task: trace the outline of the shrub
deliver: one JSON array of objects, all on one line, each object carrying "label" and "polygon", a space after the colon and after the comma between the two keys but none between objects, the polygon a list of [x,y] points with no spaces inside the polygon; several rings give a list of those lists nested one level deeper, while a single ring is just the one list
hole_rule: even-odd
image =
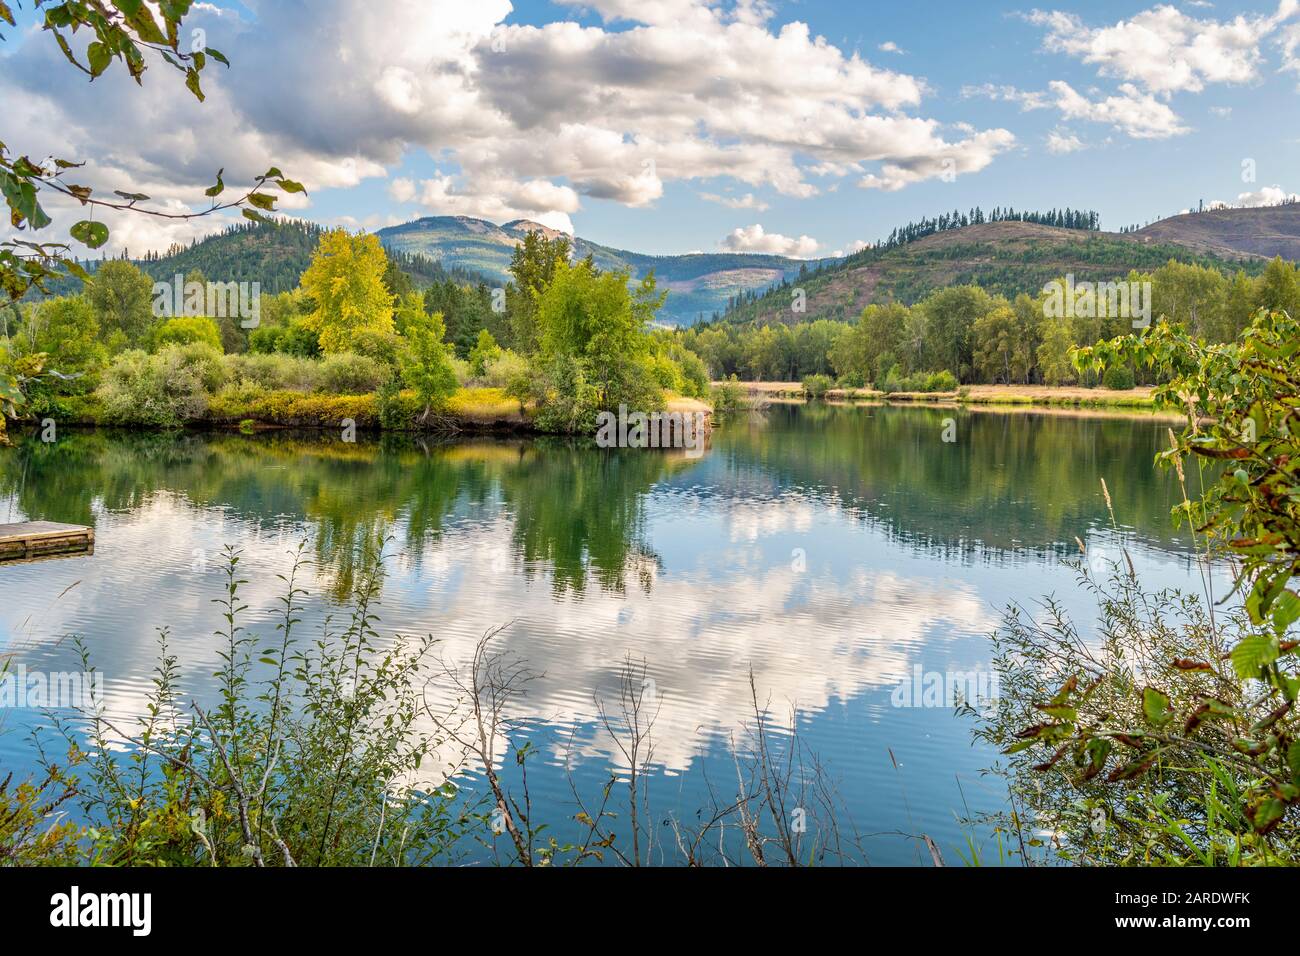
[{"label": "shrub", "polygon": [[802,385],[805,396],[813,400],[823,399],[834,384],[829,376],[821,374],[814,374],[804,378]]},{"label": "shrub", "polygon": [[350,419],[360,428],[373,428],[379,424],[379,405],[376,395],[308,395],[292,391],[252,392],[246,397],[231,389],[224,389],[210,400],[207,416],[210,420],[231,423],[249,419],[268,424],[301,427],[338,428],[344,420]]},{"label": "shrub", "polygon": [[1132,369],[1126,365],[1117,364],[1107,368],[1102,380],[1103,386],[1108,389],[1119,390],[1132,390],[1135,386],[1135,377]]},{"label": "shrub", "polygon": [[393,380],[380,387],[375,396],[375,411],[380,426],[387,430],[406,430],[412,428],[416,417],[421,410],[414,392],[401,389],[397,381]]},{"label": "shrub", "polygon": [[135,349],[121,354],[106,371],[96,395],[101,403],[104,420],[110,423],[176,427],[202,416],[206,412],[210,395],[224,384],[226,375],[221,354],[202,342],[183,346],[167,346],[154,356]]},{"label": "shrub", "polygon": [[526,375],[528,370],[528,363],[523,357],[510,350],[502,350],[494,359],[486,363],[483,379],[484,384],[488,387],[505,389],[516,375]]},{"label": "shrub", "polygon": [[371,393],[393,378],[391,369],[379,361],[368,356],[347,352],[341,352],[326,356],[320,363],[317,389],[327,394],[346,395],[357,395]]},{"label": "shrub", "polygon": [[319,356],[321,352],[317,333],[304,324],[300,319],[292,319],[283,325],[264,325],[253,331],[249,338],[249,351],[262,354],[279,353],[309,358]]},{"label": "shrub", "polygon": [[396,375],[400,368],[404,346],[402,339],[394,333],[365,329],[358,332],[353,338],[354,343],[353,352],[372,359],[387,367],[392,375]]},{"label": "shrub", "polygon": [[242,354],[226,356],[225,363],[229,376],[233,380],[257,384],[268,390],[292,390],[306,392],[314,391],[319,382],[321,362],[288,354]]},{"label": "shrub", "polygon": [[944,392],[955,391],[959,384],[957,379],[949,370],[943,370],[926,375],[923,386],[920,390],[927,392]]},{"label": "shrub", "polygon": [[480,379],[485,377],[487,366],[497,359],[502,351],[491,333],[486,329],[481,329],[475,345],[469,353],[468,358],[471,375],[475,378]]},{"label": "shrub", "polygon": [[721,382],[712,388],[710,395],[711,404],[716,415],[722,415],[733,414],[745,408],[747,404],[744,387],[737,380],[734,373],[729,380]]},{"label": "shrub", "polygon": [[210,318],[200,317],[175,317],[162,322],[153,329],[150,337],[155,351],[170,345],[185,345],[195,343],[204,343],[219,351],[224,351],[220,329]]}]

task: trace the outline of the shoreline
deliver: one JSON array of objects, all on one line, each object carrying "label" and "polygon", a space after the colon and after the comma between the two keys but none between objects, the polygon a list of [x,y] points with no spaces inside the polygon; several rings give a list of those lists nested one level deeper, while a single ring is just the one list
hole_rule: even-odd
[{"label": "shoreline", "polygon": [[[824,400],[832,404],[917,404],[977,407],[984,411],[1037,409],[1050,411],[1089,412],[1122,411],[1147,414],[1164,419],[1182,421],[1185,417],[1171,410],[1157,408],[1151,396],[1153,389],[1147,385],[1126,390],[1072,386],[1014,385],[973,385],[946,392],[886,392],[869,388],[856,389],[832,388],[825,393]],[[757,382],[736,382],[745,392],[748,398],[773,401],[808,401],[801,382]]]}]

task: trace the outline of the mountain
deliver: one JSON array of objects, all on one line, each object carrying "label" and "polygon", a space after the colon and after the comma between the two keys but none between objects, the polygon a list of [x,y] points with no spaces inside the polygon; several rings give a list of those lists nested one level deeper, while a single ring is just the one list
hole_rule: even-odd
[{"label": "mountain", "polygon": [[[660,289],[669,293],[658,318],[671,324],[687,324],[725,309],[731,297],[753,290],[759,291],[798,275],[807,262],[774,255],[727,253],[703,253],[673,256],[653,256],[609,247],[576,236],[575,247],[578,257],[592,256],[599,269],[627,269],[635,281],[653,269]],[[504,285],[514,248],[528,231],[541,231],[552,239],[561,233],[529,220],[517,220],[500,225],[467,216],[425,217],[412,222],[379,230],[377,234],[388,249],[423,255],[448,265],[472,270]]]},{"label": "mountain", "polygon": [[[137,264],[155,280],[164,280],[196,269],[213,280],[259,282],[263,293],[277,293],[294,289],[308,266],[324,228],[314,223],[298,220],[279,220],[266,224],[240,223],[186,246],[174,246],[164,255],[149,254]],[[450,277],[467,282],[480,282],[484,277],[473,271],[444,264],[416,253],[398,252],[394,257],[396,265],[411,275],[417,289]]]},{"label": "mountain", "polygon": [[1143,240],[1158,243],[1173,243],[1202,253],[1221,256],[1256,255],[1271,258],[1278,256],[1291,261],[1300,260],[1300,202],[1274,206],[1245,209],[1223,209],[1180,215],[1159,221],[1132,234]]},{"label": "mountain", "polygon": [[887,249],[869,248],[844,259],[825,261],[797,283],[807,297],[804,314],[791,313],[792,287],[781,286],[729,310],[724,319],[731,322],[789,322],[807,318],[854,319],[867,304],[891,301],[913,304],[938,288],[973,283],[1010,298],[1020,293],[1036,294],[1048,280],[1072,273],[1078,281],[1108,281],[1134,270],[1154,270],[1172,259],[1217,268],[1227,273],[1241,269],[1256,275],[1269,260],[1261,254],[1220,244],[1216,253],[1196,246],[1188,229],[1178,231],[1181,243],[1159,238],[1158,234],[1117,233],[1053,227],[1029,222],[1001,221],[964,226],[939,232]]},{"label": "mountain", "polygon": [[[174,245],[164,253],[147,252],[143,258],[132,260],[155,281],[166,281],[178,274],[186,275],[195,269],[213,281],[258,282],[263,293],[272,294],[291,290],[297,286],[319,242],[324,227],[306,221],[284,219],[262,224],[238,223],[187,245]],[[444,264],[424,256],[399,252],[392,255],[397,265],[412,276],[413,283],[418,289],[448,278],[470,283],[484,282],[484,277],[473,271]],[[52,294],[77,294],[82,287],[78,279],[69,277],[50,284]],[[92,274],[103,260],[89,260],[81,263]],[[40,298],[39,292],[31,291],[28,299]]]}]

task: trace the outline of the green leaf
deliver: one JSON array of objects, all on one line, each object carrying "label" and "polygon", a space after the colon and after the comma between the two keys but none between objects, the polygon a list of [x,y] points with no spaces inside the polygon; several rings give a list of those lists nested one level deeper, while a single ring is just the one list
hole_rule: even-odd
[{"label": "green leaf", "polygon": [[222,177],[225,168],[218,170],[215,185],[205,190],[205,196],[212,198],[219,196],[224,190],[224,183]]},{"label": "green leaf", "polygon": [[83,220],[74,224],[69,231],[72,237],[91,248],[98,248],[104,245],[109,237],[109,230],[105,223]]},{"label": "green leaf", "polygon": [[276,180],[278,186],[286,192],[295,193],[305,193],[305,189],[303,185],[296,181],[281,178]]},{"label": "green leaf", "polygon": [[1148,686],[1143,692],[1143,714],[1149,724],[1158,728],[1167,724],[1173,715],[1170,708],[1170,698],[1160,690]]},{"label": "green leaf", "polygon": [[1285,805],[1282,801],[1275,798],[1270,798],[1263,801],[1250,812],[1252,826],[1259,832],[1266,832],[1277,824],[1282,818],[1285,812]]},{"label": "green leaf", "polygon": [[1266,634],[1252,634],[1241,640],[1231,653],[1231,660],[1236,674],[1243,679],[1258,678],[1262,669],[1277,660],[1279,653],[1277,642],[1274,636]]},{"label": "green leaf", "polygon": [[273,220],[265,216],[253,209],[245,208],[241,210],[243,217],[255,222],[265,224],[273,224]]},{"label": "green leaf", "polygon": [[1272,609],[1272,617],[1274,626],[1279,636],[1285,633],[1287,629],[1300,617],[1300,596],[1290,589],[1284,589],[1274,602]]},{"label": "green leaf", "polygon": [[206,100],[201,88],[199,73],[194,69],[189,69],[186,73],[185,85],[200,102]]},{"label": "green leaf", "polygon": [[91,42],[87,50],[88,61],[92,75],[96,77],[102,74],[112,62],[113,55],[108,46],[101,42]]},{"label": "green leaf", "polygon": [[248,201],[254,206],[259,209],[267,211],[274,211],[275,197],[265,194],[253,192],[248,197]]}]

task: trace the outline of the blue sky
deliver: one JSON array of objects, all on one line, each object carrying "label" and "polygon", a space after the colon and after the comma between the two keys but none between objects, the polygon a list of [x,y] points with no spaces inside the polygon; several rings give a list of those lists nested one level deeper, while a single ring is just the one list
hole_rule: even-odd
[{"label": "blue sky", "polygon": [[[307,182],[311,198],[285,211],[322,221],[369,229],[422,215],[467,214],[500,221],[521,216],[568,228],[598,242],[657,254],[730,249],[822,257],[880,238],[902,221],[973,205],[1096,208],[1110,230],[1176,213],[1203,200],[1255,205],[1296,190],[1300,15],[1296,0],[1208,4],[915,2],[592,0],[587,2],[407,0],[253,0],[198,10],[192,19],[235,63],[229,74],[211,77],[208,102],[199,109],[159,65],[135,93],[117,76],[95,82],[48,67],[59,54],[39,31],[21,31],[0,47],[0,96],[20,92],[45,100],[59,121],[38,122],[19,111],[4,131],[12,149],[29,140],[90,159],[96,176],[148,192],[167,204],[191,204],[216,165],[247,176],[265,157]],[[156,248],[213,227],[209,223],[151,232],[133,223],[114,233],[122,241]]]}]

